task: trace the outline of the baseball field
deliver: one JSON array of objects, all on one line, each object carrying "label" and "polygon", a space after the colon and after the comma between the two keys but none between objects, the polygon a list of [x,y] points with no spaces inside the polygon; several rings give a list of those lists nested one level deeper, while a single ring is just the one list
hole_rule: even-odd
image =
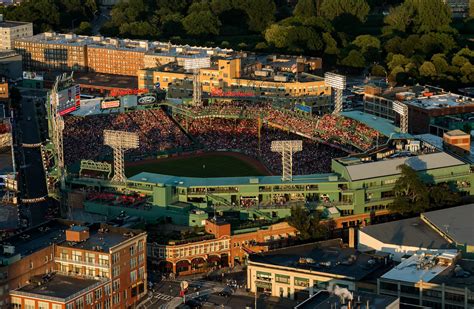
[{"label": "baseball field", "polygon": [[128,178],[141,172],[146,172],[163,174],[180,176],[209,178],[210,177],[224,177],[255,176],[268,175],[270,174],[263,164],[259,161],[239,153],[227,152],[212,152],[210,153],[196,154],[152,160],[148,160],[126,164],[126,174]]}]

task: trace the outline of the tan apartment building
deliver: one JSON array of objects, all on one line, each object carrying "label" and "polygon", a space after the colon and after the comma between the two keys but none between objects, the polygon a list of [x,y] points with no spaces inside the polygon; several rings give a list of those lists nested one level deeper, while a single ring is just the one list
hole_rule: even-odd
[{"label": "tan apartment building", "polygon": [[26,37],[31,37],[33,34],[33,24],[29,22],[7,21],[3,20],[3,14],[0,14],[0,50],[13,50],[13,40]]},{"label": "tan apartment building", "polygon": [[140,47],[130,47],[124,46],[120,47],[112,46],[90,45],[87,47],[88,65],[88,71],[108,74],[112,74],[130,76],[136,76],[139,69],[144,67],[144,59],[146,48]]},{"label": "tan apartment building", "polygon": [[[200,69],[199,73],[203,91],[209,92],[213,89],[243,89],[244,92],[250,90],[257,93],[266,92],[277,92],[294,96],[308,96],[329,95],[332,91],[325,83],[323,78],[307,74],[301,76],[297,79],[290,79],[283,75],[276,77],[260,77],[242,73],[242,67],[241,58],[234,58],[230,59],[219,59],[209,68]],[[186,72],[183,68],[178,65],[169,64],[168,66],[163,66],[159,68],[143,69],[138,71],[138,87],[152,89],[155,85],[159,83],[161,89],[168,89],[169,85],[177,80],[192,79],[192,72]]]},{"label": "tan apartment building", "polygon": [[14,42],[14,49],[23,57],[23,69],[30,71],[65,71],[69,70],[80,71],[86,71],[88,66],[87,63],[87,49],[86,45],[87,41],[72,34],[67,34],[59,37],[52,33],[43,33],[28,38],[16,39]]}]

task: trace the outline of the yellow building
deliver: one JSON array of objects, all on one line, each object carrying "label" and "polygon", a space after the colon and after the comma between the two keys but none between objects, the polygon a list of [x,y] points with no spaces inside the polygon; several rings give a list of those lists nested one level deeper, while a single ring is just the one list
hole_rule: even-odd
[{"label": "yellow building", "polygon": [[[242,74],[242,67],[241,58],[235,58],[231,59],[219,59],[212,64],[210,68],[201,69],[199,73],[203,91],[209,93],[213,89],[241,89],[245,91],[253,91],[257,93],[273,92],[279,92],[293,96],[305,96],[331,95],[331,89],[325,83],[323,78],[309,74],[301,73],[297,79],[289,78],[288,75],[262,76],[256,76],[256,74]],[[156,68],[150,68],[138,70],[138,80],[139,88],[145,88],[152,89],[155,85],[159,83],[161,88],[167,90],[169,85],[177,80],[192,79],[192,72],[186,72],[182,66],[170,64]]]}]

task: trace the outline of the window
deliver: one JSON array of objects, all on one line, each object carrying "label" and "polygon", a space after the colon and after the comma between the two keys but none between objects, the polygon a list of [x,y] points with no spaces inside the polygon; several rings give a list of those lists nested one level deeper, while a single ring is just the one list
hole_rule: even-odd
[{"label": "window", "polygon": [[21,309],[21,299],[16,297],[11,297],[11,304],[13,309]]},{"label": "window", "polygon": [[119,276],[120,274],[120,265],[115,265],[113,268],[112,272],[112,276],[115,277]]},{"label": "window", "polygon": [[93,299],[93,294],[92,292],[87,294],[86,295],[86,304],[90,305],[91,303],[92,305]]},{"label": "window", "polygon": [[136,282],[137,278],[137,271],[135,270],[130,273],[130,278],[131,282]]},{"label": "window", "polygon": [[145,275],[145,269],[144,267],[140,267],[139,272],[139,279],[144,279]]},{"label": "window", "polygon": [[263,272],[257,271],[256,276],[257,279],[260,280],[271,281],[272,279],[272,274],[270,273]]},{"label": "window", "polygon": [[49,309],[49,303],[45,302],[38,302],[38,309]]},{"label": "window", "polygon": [[108,297],[106,300],[105,298],[104,305],[104,309],[110,309],[111,307],[110,300]]},{"label": "window", "polygon": [[309,287],[309,279],[303,278],[301,278],[295,277],[294,282],[295,285],[301,287]]},{"label": "window", "polygon": [[82,261],[82,252],[80,251],[72,251],[72,260],[75,261]]},{"label": "window", "polygon": [[143,251],[144,247],[144,241],[142,240],[141,239],[138,243],[138,251],[141,252]]},{"label": "window", "polygon": [[76,303],[76,305],[75,309],[83,309],[84,307],[84,298],[80,297],[82,298],[77,299],[75,303]]},{"label": "window", "polygon": [[290,276],[285,275],[281,275],[277,274],[275,276],[275,281],[281,283],[289,284],[290,282]]},{"label": "window", "polygon": [[66,309],[74,309],[74,304],[72,303],[70,303],[66,305]]},{"label": "window", "polygon": [[24,300],[25,308],[26,309],[36,309],[35,302],[34,300],[26,299]]},{"label": "window", "polygon": [[109,266],[109,256],[107,255],[99,255],[99,265],[108,266]]},{"label": "window", "polygon": [[141,264],[144,262],[144,255],[142,252],[138,257],[138,263]]},{"label": "window", "polygon": [[95,305],[95,309],[102,309],[102,303],[98,303]]},{"label": "window", "polygon": [[109,294],[110,296],[111,288],[110,284],[108,284],[104,286],[104,294],[108,296]]},{"label": "window", "polygon": [[120,279],[116,279],[118,280],[114,280],[112,285],[112,289],[114,292],[118,290],[120,287]]},{"label": "window", "polygon": [[95,299],[97,300],[101,298],[102,298],[102,288],[98,288],[100,289],[95,290]]},{"label": "window", "polygon": [[137,258],[135,257],[131,259],[130,262],[130,268],[133,269],[137,267]]},{"label": "window", "polygon": [[135,253],[135,245],[131,245],[129,249],[130,253],[130,255],[134,255]]},{"label": "window", "polygon": [[112,260],[113,264],[117,263],[120,259],[120,252],[117,252],[112,255]]},{"label": "window", "polygon": [[117,293],[113,295],[113,304],[115,305],[120,303],[120,293]]},{"label": "window", "polygon": [[52,308],[50,309],[62,309],[62,306],[58,304],[52,304]]},{"label": "window", "polygon": [[92,264],[95,263],[95,254],[91,253],[86,253],[86,260],[87,262]]}]

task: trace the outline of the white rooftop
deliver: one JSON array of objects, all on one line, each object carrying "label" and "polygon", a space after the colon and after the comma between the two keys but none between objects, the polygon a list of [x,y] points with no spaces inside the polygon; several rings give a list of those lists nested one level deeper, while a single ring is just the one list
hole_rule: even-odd
[{"label": "white rooftop", "polygon": [[415,170],[417,171],[421,171],[439,168],[461,165],[465,164],[464,162],[444,152],[435,152],[437,153],[432,153],[415,156],[395,158],[346,166],[349,176],[351,180],[359,180],[380,177],[400,174],[400,171],[396,168],[400,165],[407,164]]},{"label": "white rooftop", "polygon": [[[414,254],[414,255],[401,262],[400,264],[393,268],[388,272],[383,275],[382,278],[392,280],[415,283],[421,281],[425,282],[429,282],[449,267],[449,266],[437,264],[432,267],[418,267],[420,259],[423,259],[424,254]],[[443,253],[443,257],[449,258],[453,258],[454,256],[447,253]]]},{"label": "white rooftop", "polygon": [[413,100],[405,101],[403,102],[410,105],[419,107],[425,109],[435,109],[451,107],[474,104],[474,98],[471,98],[457,94],[449,93],[435,95],[428,97],[419,97]]}]

